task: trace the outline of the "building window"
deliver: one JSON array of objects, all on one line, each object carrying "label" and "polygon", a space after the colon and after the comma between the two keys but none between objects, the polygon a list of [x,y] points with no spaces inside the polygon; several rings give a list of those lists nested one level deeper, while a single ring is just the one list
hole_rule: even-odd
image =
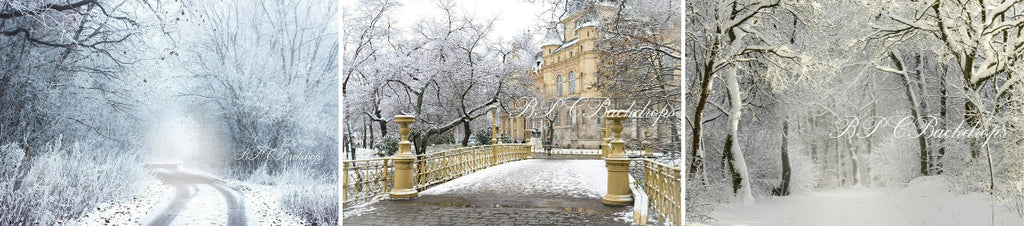
[{"label": "building window", "polygon": [[560,114],[556,114],[554,121],[554,125],[556,125],[556,126],[561,124],[560,117],[559,118]]},{"label": "building window", "polygon": [[562,76],[560,75],[559,74],[556,78],[557,91],[558,97],[564,96],[563,95],[563,87]]},{"label": "building window", "polygon": [[569,85],[569,94],[571,95],[576,93],[576,80],[575,75],[573,71],[571,71],[570,70],[568,79]]}]

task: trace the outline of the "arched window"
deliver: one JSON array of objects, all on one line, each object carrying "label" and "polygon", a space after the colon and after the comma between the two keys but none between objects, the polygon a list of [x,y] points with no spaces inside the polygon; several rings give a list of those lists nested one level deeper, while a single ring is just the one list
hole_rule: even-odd
[{"label": "arched window", "polygon": [[576,80],[575,75],[573,71],[571,71],[570,70],[568,79],[569,83],[569,94],[571,95],[576,93]]},{"label": "arched window", "polygon": [[563,86],[562,77],[563,76],[559,75],[556,77],[557,93],[559,97],[563,96]]}]

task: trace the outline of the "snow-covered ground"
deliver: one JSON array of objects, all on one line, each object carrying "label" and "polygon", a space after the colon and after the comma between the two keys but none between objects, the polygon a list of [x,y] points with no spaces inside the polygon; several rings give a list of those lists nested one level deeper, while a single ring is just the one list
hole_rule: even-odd
[{"label": "snow-covered ground", "polygon": [[[382,158],[380,157],[375,156],[376,151],[372,149],[358,148],[356,148],[356,160],[361,160],[377,158]],[[351,153],[344,152],[343,155],[343,160],[352,160],[350,154]]]},{"label": "snow-covered ground", "polygon": [[562,196],[566,195],[576,198],[600,198],[606,193],[607,179],[607,171],[603,160],[560,160],[532,159],[507,163],[482,170],[433,187],[420,193],[424,195],[451,194],[500,194],[508,196],[526,196],[541,195]]},{"label": "snow-covered ground", "polygon": [[247,213],[246,215],[251,225],[305,225],[305,221],[281,209],[279,204],[280,196],[283,192],[277,187],[249,184],[236,181],[224,181],[228,186],[242,193],[244,197]]},{"label": "snow-covered ground", "polygon": [[169,225],[222,225],[228,223],[228,208],[225,200],[219,192],[215,188],[208,184],[198,184],[192,187],[195,195],[188,203],[185,207],[183,211],[178,214]]},{"label": "snow-covered ground", "polygon": [[[224,195],[229,195],[236,200],[244,200],[245,220],[249,225],[306,225],[305,221],[283,210],[279,202],[283,190],[270,186],[257,185],[231,180],[218,181],[212,180],[208,182],[189,183],[179,187],[187,189],[188,198],[183,208],[168,224],[173,225],[224,225],[228,223],[230,215],[228,201]],[[153,221],[170,207],[175,198],[176,187],[151,178],[145,184],[149,184],[144,190],[130,199],[117,202],[99,204],[98,208],[84,214],[78,219],[72,222],[63,223],[70,225],[140,225]],[[216,178],[212,175],[198,171],[183,169],[150,169],[154,172],[183,174],[208,178]]]},{"label": "snow-covered ground", "polygon": [[[746,207],[730,204],[710,213],[710,217],[718,221],[713,225],[944,225],[1024,225],[1024,218],[991,201],[990,196],[982,193],[958,194],[950,191],[947,180],[942,176],[919,177],[901,189],[861,188],[793,195],[788,197],[776,197],[759,200],[754,204]],[[695,225],[703,225],[692,222]]]},{"label": "snow-covered ground", "polygon": [[143,218],[154,210],[159,210],[163,209],[161,203],[168,203],[173,197],[174,191],[172,187],[160,183],[154,179],[150,178],[150,183],[145,189],[130,199],[119,202],[107,203],[99,204],[97,208],[84,214],[74,222],[70,222],[69,225],[137,225],[145,219]]}]

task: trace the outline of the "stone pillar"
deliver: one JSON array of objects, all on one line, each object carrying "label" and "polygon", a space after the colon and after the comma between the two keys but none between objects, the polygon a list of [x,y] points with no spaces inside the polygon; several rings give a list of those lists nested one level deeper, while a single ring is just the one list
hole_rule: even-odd
[{"label": "stone pillar", "polygon": [[608,176],[607,193],[602,199],[602,203],[606,205],[619,206],[633,205],[633,200],[630,188],[629,189],[628,170],[630,159],[624,154],[624,142],[621,138],[623,127],[621,121],[628,118],[628,111],[620,110],[609,111],[605,118],[611,122],[610,130],[611,130],[613,137],[610,143],[610,152],[605,160],[608,171]]},{"label": "stone pillar", "polygon": [[411,149],[412,142],[408,141],[409,128],[407,126],[415,121],[415,117],[408,115],[396,115],[395,122],[400,125],[399,131],[401,138],[399,144],[398,152],[393,158],[395,165],[395,177],[394,186],[389,194],[389,198],[400,199],[414,198],[418,196],[418,191],[414,189],[413,180],[413,165],[416,159],[415,155],[412,154]]}]

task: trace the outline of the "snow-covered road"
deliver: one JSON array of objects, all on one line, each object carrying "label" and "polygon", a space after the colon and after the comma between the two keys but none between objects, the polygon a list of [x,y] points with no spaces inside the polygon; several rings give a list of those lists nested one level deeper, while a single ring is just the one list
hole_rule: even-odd
[{"label": "snow-covered road", "polygon": [[146,225],[188,225],[202,222],[232,225],[247,225],[245,204],[238,192],[211,176],[180,170],[174,166],[154,169],[157,178],[165,184],[173,186],[175,190],[174,199],[161,212],[152,212]]},{"label": "snow-covered road", "polygon": [[906,187],[897,189],[867,188],[860,188],[799,194],[788,197],[776,197],[759,200],[754,204],[746,207],[730,204],[710,213],[710,217],[717,220],[717,225],[834,225],[840,226],[852,225],[1024,225],[1024,219],[999,205],[992,202],[988,195],[981,193],[959,194],[950,191],[946,181],[941,177],[922,177],[910,182]]},{"label": "snow-covered road", "polygon": [[149,168],[156,178],[150,178],[143,183],[148,185],[142,191],[128,198],[100,204],[95,210],[85,213],[81,217],[65,224],[72,225],[284,225],[308,225],[302,218],[283,210],[279,200],[285,192],[279,187],[254,184],[233,180],[223,180],[200,172],[179,169],[176,164],[150,164]]}]

